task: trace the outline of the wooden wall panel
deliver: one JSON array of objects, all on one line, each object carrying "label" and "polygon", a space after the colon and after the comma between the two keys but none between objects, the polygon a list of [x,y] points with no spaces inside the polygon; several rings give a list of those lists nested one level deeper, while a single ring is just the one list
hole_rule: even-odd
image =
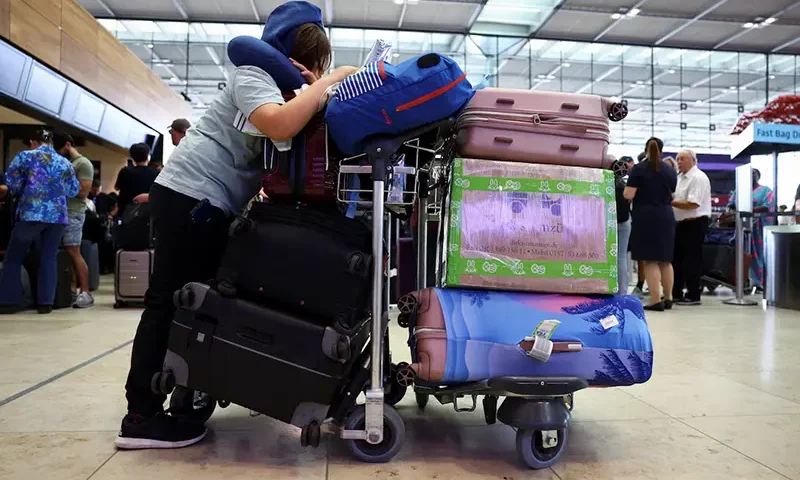
[{"label": "wooden wall panel", "polygon": [[11,4],[10,27],[10,40],[20,47],[56,69],[60,67],[61,34],[58,25],[54,24],[24,1],[18,0],[13,0]]},{"label": "wooden wall panel", "polygon": [[167,127],[174,118],[187,117],[191,107],[142,61],[96,21],[76,0],[0,0],[0,34],[47,65],[63,74],[150,127],[166,134]]},{"label": "wooden wall panel", "polygon": [[85,10],[78,4],[72,1],[64,1],[62,8],[62,31],[81,44],[91,55],[96,56],[98,51],[99,31],[102,27],[97,22],[92,15]]},{"label": "wooden wall panel", "polygon": [[90,50],[77,40],[68,35],[65,30],[62,30],[61,49],[61,72],[87,88],[91,90],[95,90],[97,86],[98,68],[98,61],[92,54]]},{"label": "wooden wall panel", "polygon": [[8,38],[10,35],[10,0],[0,0],[0,36]]},{"label": "wooden wall panel", "polygon": [[46,18],[52,23],[60,27],[62,20],[62,0],[22,0],[41,15]]}]

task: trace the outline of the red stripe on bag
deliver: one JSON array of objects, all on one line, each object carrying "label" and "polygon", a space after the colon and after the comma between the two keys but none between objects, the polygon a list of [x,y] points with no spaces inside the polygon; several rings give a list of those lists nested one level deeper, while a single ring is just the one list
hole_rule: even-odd
[{"label": "red stripe on bag", "polygon": [[384,63],[383,61],[379,61],[378,64],[378,68],[381,79],[386,79],[386,74],[384,68]]},{"label": "red stripe on bag", "polygon": [[400,112],[417,106],[435,98],[445,93],[456,86],[467,77],[465,72],[464,74],[449,84],[442,87],[421,97],[401,105],[396,108],[396,112]]}]

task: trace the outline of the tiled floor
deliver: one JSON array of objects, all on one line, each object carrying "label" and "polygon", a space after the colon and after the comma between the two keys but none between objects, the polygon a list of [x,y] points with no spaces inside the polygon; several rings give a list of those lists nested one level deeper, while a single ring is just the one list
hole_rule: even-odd
[{"label": "tiled floor", "polygon": [[[513,430],[502,425],[484,426],[482,412],[456,414],[451,408],[431,403],[424,413],[418,411],[410,394],[398,407],[408,429],[406,447],[390,465],[365,465],[352,461],[337,440],[331,439],[315,450],[300,447],[297,430],[264,417],[251,418],[246,410],[234,407],[219,411],[209,423],[213,433],[201,445],[177,451],[116,452],[113,443],[125,406],[123,389],[138,310],[113,310],[110,285],[106,280],[94,309],[59,311],[49,316],[27,314],[0,318],[0,479],[98,480],[103,479],[301,479],[459,479],[664,480],[800,479],[800,317],[800,313],[721,305],[718,298],[706,297],[704,306],[648,316],[656,351],[655,374],[648,384],[624,389],[591,390],[578,393],[566,453],[552,470],[534,472],[522,468],[516,459]],[[393,324],[392,339],[395,357],[407,357],[404,333]],[[38,384],[99,356],[94,361],[36,389]]]}]

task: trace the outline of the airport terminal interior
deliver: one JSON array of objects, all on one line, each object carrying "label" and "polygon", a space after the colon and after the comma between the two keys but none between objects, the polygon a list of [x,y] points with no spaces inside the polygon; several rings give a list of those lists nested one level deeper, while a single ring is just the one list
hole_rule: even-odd
[{"label": "airport terminal interior", "polygon": [[[120,447],[121,424],[141,421],[125,399],[133,345],[146,300],[155,303],[151,271],[162,269],[161,279],[195,267],[156,260],[167,220],[153,209],[166,203],[160,180],[215,167],[182,168],[201,135],[218,143],[238,134],[259,145],[241,117],[227,123],[224,135],[207,129],[223,102],[237,102],[238,71],[259,68],[257,48],[233,61],[231,46],[241,39],[264,44],[270,15],[282,9],[283,0],[0,0],[0,220],[0,253],[8,260],[26,221],[16,213],[12,181],[27,150],[52,147],[74,163],[79,155],[92,161],[88,179],[74,167],[76,190],[88,206],[79,255],[86,263],[90,304],[81,303],[81,276],[70,253],[58,250],[53,312],[36,305],[44,274],[37,255],[26,252],[21,289],[28,309],[0,315],[0,480],[283,479],[800,480],[800,32],[799,0],[310,0],[330,43],[330,73],[363,66],[362,97],[404,78],[415,68],[451,68],[456,80],[430,86],[395,104],[372,117],[388,136],[406,106],[425,115],[468,82],[477,92],[454,109],[413,124],[413,115],[401,120],[415,129],[458,114],[461,119],[388,145],[417,154],[390,158],[385,199],[373,196],[369,162],[348,159],[337,126],[325,126],[323,146],[305,143],[301,152],[322,148],[322,187],[344,213],[369,223],[365,252],[383,248],[384,263],[350,259],[348,274],[326,283],[328,267],[315,262],[275,282],[265,266],[257,277],[301,306],[276,315],[277,334],[243,317],[271,305],[263,286],[244,300],[227,298],[225,277],[205,281],[216,288],[177,295],[164,372],[153,376],[152,389],[188,395],[190,411],[216,405],[202,441],[177,448]],[[703,200],[666,203],[670,217],[669,252],[689,258],[686,222],[705,221],[694,247],[703,254],[679,266],[688,287],[685,298],[650,295],[644,272],[672,272],[674,261],[631,259],[650,232],[637,231],[636,201],[642,201],[644,166],[656,144],[658,155],[674,158],[674,199],[693,166],[708,178]],[[549,189],[542,164],[531,175],[537,187],[513,186],[537,160],[464,154],[478,134],[462,143],[467,128],[491,129],[495,144],[512,145],[511,133],[497,133],[508,121],[540,127],[550,121],[571,125],[561,155],[586,150],[592,129],[607,128],[596,166],[562,163],[581,172]],[[363,312],[388,311],[387,356],[370,361],[383,324],[369,318],[346,332],[320,314],[300,327],[291,322],[338,291],[350,296],[355,268],[366,281]],[[510,244],[542,246],[539,234],[573,236],[567,258],[598,245],[607,263],[548,258],[516,258],[488,228],[468,239],[469,214],[496,231],[517,221],[528,237]],[[146,168],[152,171],[151,207],[145,248],[124,248],[137,217],[114,210],[128,193],[126,213],[146,204],[127,172]],[[196,233],[217,221],[224,208],[198,197],[189,223]],[[619,203],[633,198],[631,253],[622,251]],[[467,206],[477,195],[504,196],[509,216],[491,220],[485,204]],[[534,198],[559,227],[524,224],[526,201]],[[270,250],[224,252],[244,269],[265,263]],[[282,197],[267,174],[251,212]],[[593,121],[574,112],[595,96],[608,112]],[[313,245],[284,221],[271,225],[292,244]],[[214,300],[218,317],[203,324],[190,306]],[[256,216],[230,228],[230,240],[258,230]],[[268,154],[235,160],[236,168],[267,167]],[[425,290],[431,311],[409,305],[410,292]],[[362,226],[327,235],[329,242],[353,241]],[[346,104],[345,79],[328,104],[328,113]],[[534,106],[495,118],[489,110],[526,102]],[[504,161],[505,173],[482,174],[478,162]],[[480,252],[483,270],[458,255],[470,247]],[[559,98],[561,113],[536,110],[547,98]],[[602,201],[598,221],[579,201]],[[371,384],[377,375],[386,386],[376,405]],[[1,280],[0,307],[10,298],[11,280]],[[288,148],[294,153],[315,128],[304,130]],[[486,180],[490,193],[470,191],[467,169],[474,185]],[[592,182],[606,182],[608,189],[574,193]],[[88,234],[89,217],[102,220],[99,234]],[[532,151],[552,139],[542,136],[524,147]],[[205,183],[211,191],[230,177],[218,176]],[[698,277],[699,302],[691,297],[692,275]],[[389,412],[375,428],[371,411]],[[353,120],[349,134],[372,126]],[[441,359],[427,360],[434,339]],[[492,94],[492,106],[469,107]],[[325,284],[326,294],[302,290]],[[709,209],[692,217],[683,208]],[[191,240],[214,243],[204,232]],[[267,139],[274,156],[288,159]],[[311,248],[299,255],[320,258]],[[340,253],[326,244],[319,252]]]}]

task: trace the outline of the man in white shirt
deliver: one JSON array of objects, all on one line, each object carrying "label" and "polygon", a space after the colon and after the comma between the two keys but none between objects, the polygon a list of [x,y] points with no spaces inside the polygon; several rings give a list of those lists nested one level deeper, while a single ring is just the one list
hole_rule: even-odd
[{"label": "man in white shirt", "polygon": [[673,265],[675,276],[673,296],[677,305],[701,305],[703,260],[702,256],[704,240],[712,210],[710,182],[706,174],[698,168],[696,155],[694,151],[686,149],[678,153],[677,160],[679,173],[677,186],[672,203],[676,220],[675,247]]}]

